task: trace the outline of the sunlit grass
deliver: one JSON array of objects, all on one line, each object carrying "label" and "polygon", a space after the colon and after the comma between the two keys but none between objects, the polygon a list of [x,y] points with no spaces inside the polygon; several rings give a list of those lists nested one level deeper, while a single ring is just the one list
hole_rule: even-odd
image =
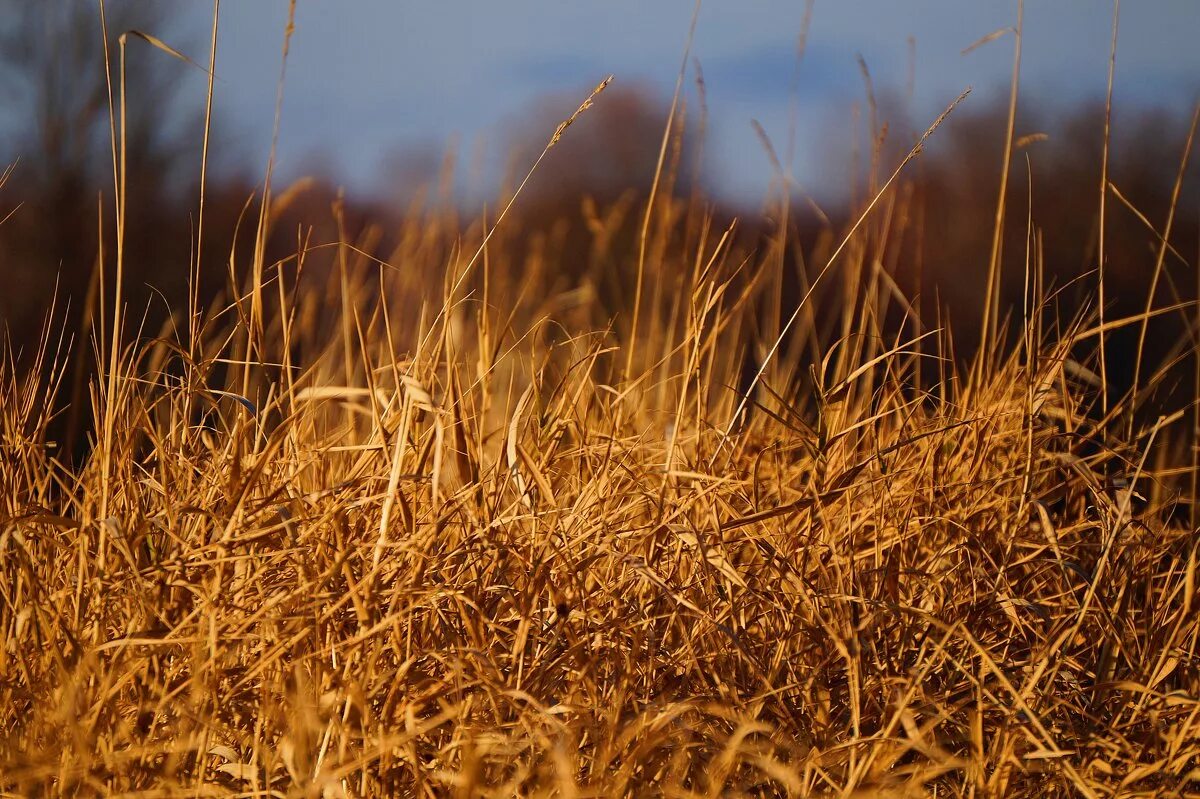
[{"label": "sunlit grass", "polygon": [[[535,246],[520,259],[488,237],[522,235],[520,196],[497,205],[509,215],[465,230],[433,209],[404,223],[396,251],[369,258],[355,242],[299,242],[291,258],[230,264],[230,298],[151,335],[126,321],[61,335],[51,322],[31,369],[3,366],[0,558],[0,786],[18,795],[666,796],[1168,796],[1200,793],[1197,546],[1188,493],[1193,465],[1176,457],[1184,413],[1135,426],[1138,387],[1108,405],[1094,354],[1105,334],[1152,317],[1059,319],[1031,247],[1026,304],[985,340],[989,347],[965,368],[948,330],[921,316],[882,267],[903,225],[853,224],[805,255],[829,286],[774,314],[789,263],[774,250],[718,227],[698,199],[678,199],[668,161],[643,212],[643,239],[611,252],[604,208],[596,211],[593,269],[564,291]],[[86,458],[62,458],[50,437],[70,360],[66,342],[92,334],[103,368],[91,386]],[[888,180],[857,221],[910,218]],[[602,268],[628,289],[613,305],[599,301]],[[264,241],[274,213],[260,213]]]}]

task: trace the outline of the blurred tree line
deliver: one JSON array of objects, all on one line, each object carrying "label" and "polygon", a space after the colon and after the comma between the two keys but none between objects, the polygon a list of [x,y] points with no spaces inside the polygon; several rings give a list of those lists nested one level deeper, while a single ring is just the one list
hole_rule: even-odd
[{"label": "blurred tree line", "polygon": [[[878,258],[923,318],[923,329],[945,324],[953,330],[957,356],[966,361],[978,347],[999,191],[1008,112],[1004,104],[978,108],[961,106],[933,136],[893,189],[895,205],[875,212],[861,234],[871,258]],[[1010,340],[1018,334],[1026,292],[1026,264],[1043,275],[1044,295],[1064,326],[1081,313],[1096,321],[1101,172],[1104,159],[1105,104],[1093,100],[1063,109],[1023,100],[1014,127],[1014,151],[1005,200],[998,306]],[[1169,214],[1174,217],[1153,307],[1193,301],[1200,295],[1200,159],[1188,157],[1191,109],[1114,108],[1110,135],[1105,240],[1106,321],[1144,313]],[[521,224],[557,234],[558,271],[576,281],[587,271],[612,309],[621,308],[631,275],[614,284],[615,258],[599,270],[582,256],[595,236],[595,206],[620,207],[622,224],[609,232],[608,252],[627,252],[635,246],[640,215],[632,212],[649,191],[667,111],[643,92],[616,89],[617,97],[592,119],[581,119],[579,136],[565,141],[546,163]],[[849,199],[831,202],[819,197],[793,196],[786,215],[770,197],[757,209],[721,204],[719,189],[698,183],[696,130],[704,121],[681,120],[685,140],[667,161],[676,194],[702,196],[719,227],[738,217],[741,239],[760,251],[772,246],[783,218],[788,226],[782,301],[763,311],[782,314],[763,328],[779,328],[841,237],[929,123],[909,118],[902,106],[893,103],[876,110],[881,129],[860,131],[856,156],[844,142],[831,142],[828,160],[845,164],[846,184],[855,187]],[[1194,309],[1153,319],[1142,378],[1164,358],[1174,359],[1200,345]],[[1116,330],[1109,339],[1108,372],[1115,392],[1127,389],[1137,360],[1138,324]],[[837,270],[813,295],[826,328],[836,329],[843,306]],[[1157,397],[1165,401],[1191,401],[1190,362],[1160,387]],[[905,309],[894,304],[889,321],[894,326],[904,321]],[[552,126],[552,115],[538,117],[542,130]],[[879,174],[868,175],[872,159]],[[522,136],[537,141],[529,129]]]},{"label": "blurred tree line", "polygon": [[[87,359],[89,309],[113,299],[95,294],[99,253],[113,254],[112,157],[103,43],[94,6],[69,0],[1,0],[0,86],[9,125],[0,159],[16,166],[0,193],[0,266],[6,281],[0,296],[0,320],[16,352],[28,352],[39,337],[52,296],[70,302],[64,317],[80,358]],[[658,158],[667,107],[650,92],[616,86],[553,149],[495,246],[512,248],[514,264],[535,248],[546,273],[563,289],[587,280],[611,313],[626,307],[631,276],[621,253],[633,252]],[[898,187],[905,218],[890,227],[889,240],[873,242],[923,316],[953,323],[960,355],[968,355],[975,341],[990,250],[1006,121],[1004,109],[964,107],[939,131]],[[203,98],[175,90],[190,66],[143,47],[129,48],[128,186],[126,301],[148,336],[184,312],[195,237]],[[1031,239],[1045,266],[1046,281],[1067,317],[1093,300],[1104,109],[1093,104],[1064,111],[1023,104],[1006,209],[1001,307],[1021,309],[1027,244]],[[1130,111],[1116,117],[1110,157],[1107,242],[1109,318],[1142,311],[1186,138],[1188,117],[1171,111]],[[342,198],[334,184],[318,180],[294,196],[274,221],[267,262],[295,252],[298,242],[366,241],[385,258],[398,220],[417,210]],[[208,186],[200,298],[208,300],[232,294],[230,263],[245,263],[252,246],[258,180],[234,175]],[[667,151],[668,188],[682,197],[693,195],[719,226],[738,216],[740,238],[748,247],[769,248],[782,215],[770,202],[763,210],[730,207],[698,177],[704,120],[692,113],[678,121],[683,134]],[[808,200],[796,197],[787,217],[789,276],[771,313],[787,315],[801,293],[800,265],[812,269],[856,214],[851,202],[816,210]],[[1185,176],[1157,302],[1164,304],[1197,298],[1198,190],[1194,165]],[[110,48],[121,31],[170,27],[153,4],[111,4],[108,22]],[[548,102],[517,135],[538,150],[560,117],[564,103]],[[1175,315],[1160,320],[1153,344],[1160,355],[1195,332]],[[893,132],[877,146],[886,172],[912,141]],[[1123,332],[1109,354],[1119,376],[1129,372],[1130,336]],[[896,111],[892,130],[921,129]],[[459,211],[466,226],[475,214]],[[332,250],[314,260],[332,262]],[[1027,240],[1029,218],[1036,234]]]},{"label": "blurred tree line", "polygon": [[[204,116],[204,67],[175,59],[138,37],[127,37],[125,78],[126,112],[124,122],[110,113],[110,103],[120,103],[119,37],[131,31],[145,31],[190,51],[187,32],[177,31],[171,7],[155,3],[108,3],[106,17],[107,53],[97,4],[75,0],[0,0],[0,132],[0,162],[10,169],[0,193],[0,269],[6,284],[0,295],[0,326],[19,364],[28,361],[49,322],[73,336],[72,356],[80,360],[83,375],[93,368],[91,334],[98,307],[112,308],[112,278],[103,286],[100,258],[111,273],[116,244],[113,135],[124,138],[126,201],[124,302],[130,311],[128,335],[156,336],[165,323],[181,324],[188,295],[189,266],[195,257]],[[235,170],[208,182],[198,296],[205,302],[230,295],[230,264],[245,263],[253,251],[260,178]],[[294,223],[306,216],[316,220],[325,241],[335,237],[337,228],[328,216],[337,191],[322,185],[297,202],[278,227],[292,230],[273,239],[272,254],[295,247]],[[355,236],[381,209],[358,205],[345,210],[342,229]]]},{"label": "blurred tree line", "polygon": [[[94,274],[101,241],[112,251],[114,166],[111,152],[109,91],[97,12],[94,4],[59,0],[33,3],[1,0],[0,79],[6,126],[3,158],[15,168],[0,197],[8,217],[0,231],[0,250],[7,286],[0,298],[0,316],[17,347],[30,344],[40,327],[57,286],[62,299],[71,301],[77,319]],[[130,299],[145,304],[149,283],[173,295],[188,273],[170,267],[187,258],[189,203],[199,167],[191,168],[199,142],[195,108],[184,104],[173,89],[183,65],[150,58],[143,48],[131,47],[126,75],[131,110],[126,128],[129,205],[127,238],[130,263],[138,265]],[[155,30],[164,20],[153,4],[114,4],[108,19],[114,76],[116,72],[115,36],[130,29]]]}]

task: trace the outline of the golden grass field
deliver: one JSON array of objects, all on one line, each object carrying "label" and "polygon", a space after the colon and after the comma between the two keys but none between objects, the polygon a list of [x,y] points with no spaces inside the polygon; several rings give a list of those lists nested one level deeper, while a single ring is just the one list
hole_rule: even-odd
[{"label": "golden grass field", "polygon": [[[1058,317],[1034,247],[1029,248],[1024,308],[998,309],[973,361],[956,357],[952,331],[909,304],[884,267],[908,212],[894,182],[885,180],[858,217],[806,256],[805,289],[783,308],[785,234],[753,246],[714,221],[701,200],[676,196],[668,134],[653,195],[637,206],[592,211],[594,270],[615,269],[631,288],[619,308],[604,307],[593,281],[565,284],[538,250],[500,246],[522,231],[520,191],[466,229],[432,210],[405,221],[395,251],[369,256],[354,242],[298,242],[290,258],[232,258],[226,299],[180,310],[163,330],[140,329],[139,309],[94,307],[86,330],[48,330],[32,368],[0,367],[0,629],[0,789],[22,796],[810,796],[1200,796],[1200,631],[1191,410],[1147,415],[1138,386],[1109,402],[1096,354],[1108,333],[1145,327],[1158,307],[1134,318]],[[70,342],[96,350],[101,369],[81,402],[94,443],[83,460],[65,459],[50,439],[71,369]],[[122,288],[121,250],[105,253],[99,295]],[[268,192],[257,223],[261,243],[290,194]],[[627,212],[640,233],[626,245],[607,235]],[[1160,372],[1147,364],[1139,385],[1153,385]]]}]

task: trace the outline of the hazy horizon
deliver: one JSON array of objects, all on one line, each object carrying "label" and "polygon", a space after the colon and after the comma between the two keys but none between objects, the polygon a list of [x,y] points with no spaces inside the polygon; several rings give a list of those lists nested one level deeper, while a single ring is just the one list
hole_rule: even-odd
[{"label": "hazy horizon", "polygon": [[[278,164],[284,178],[318,171],[360,193],[387,192],[379,177],[386,160],[408,150],[440,151],[456,139],[466,161],[483,153],[484,173],[495,177],[511,145],[514,125],[545,95],[562,95],[566,115],[598,80],[613,73],[617,85],[638,85],[668,103],[675,82],[694,5],[690,0],[645,4],[624,0],[603,4],[553,4],[524,0],[498,7],[452,2],[405,7],[373,0],[358,4],[353,15],[328,5],[299,3],[288,63]],[[967,108],[983,109],[1007,95],[1013,48],[1011,35],[962,54],[974,41],[1015,21],[1016,2],[966,6],[946,0],[898,4],[876,0],[814,4],[804,57],[797,70],[796,55],[806,4],[767,0],[745,4],[709,3],[701,7],[691,54],[704,72],[711,137],[704,169],[708,185],[731,197],[750,200],[766,192],[773,171],[750,122],[758,119],[782,155],[795,147],[795,177],[799,185],[820,194],[846,185],[828,142],[829,130],[851,125],[852,108],[866,98],[858,57],[867,63],[878,96],[902,99],[914,124],[924,125],[965,87],[975,87]],[[222,5],[216,112],[224,140],[253,169],[266,164],[287,0]],[[1024,102],[1073,106],[1104,96],[1111,36],[1111,3],[1075,1],[1026,8],[1022,80]],[[1200,50],[1188,46],[1189,31],[1200,30],[1200,5],[1178,1],[1122,7],[1115,87],[1117,108],[1178,105],[1186,114],[1200,84]],[[191,7],[188,22],[203,42],[212,9]],[[795,108],[795,144],[789,143],[793,103]],[[686,91],[694,92],[690,65]]]}]

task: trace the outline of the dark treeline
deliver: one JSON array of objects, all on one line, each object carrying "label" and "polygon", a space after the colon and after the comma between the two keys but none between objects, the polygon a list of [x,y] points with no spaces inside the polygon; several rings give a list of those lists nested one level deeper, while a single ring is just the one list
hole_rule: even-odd
[{"label": "dark treeline", "polygon": [[[966,363],[979,345],[1007,125],[1006,106],[976,108],[965,104],[938,130],[862,227],[859,237],[912,305],[894,304],[888,318],[893,328],[918,312],[923,330],[939,326],[952,330],[956,356]],[[1104,104],[1093,100],[1063,110],[1028,100],[1019,107],[1004,214],[998,289],[999,325],[1010,341],[1019,334],[1029,281],[1040,281],[1052,317],[1065,325],[1081,317],[1094,325],[1099,319],[1098,292],[1102,165],[1104,161]],[[1110,132],[1105,219],[1105,320],[1110,321],[1197,299],[1196,257],[1200,249],[1200,168],[1187,154],[1190,113],[1156,108],[1114,110]],[[595,250],[595,207],[617,207],[622,224],[606,235],[605,252],[627,253],[636,247],[642,202],[650,190],[666,110],[631,91],[579,126],[583,134],[551,155],[521,217],[522,226],[560,237],[555,268],[574,280],[591,279],[616,309],[631,280],[615,257],[604,264],[580,255]],[[860,213],[929,122],[908,120],[901,110],[880,110],[879,116],[891,121],[879,131],[866,131],[855,163],[844,155],[847,184],[855,186],[852,198],[837,202],[793,195],[787,213],[769,196],[759,208],[740,208],[712,200],[695,166],[695,120],[680,121],[684,143],[670,151],[666,167],[676,193],[703,196],[718,228],[737,218],[741,241],[763,254],[779,239],[779,221],[786,218],[784,297],[772,309],[786,318]],[[1153,318],[1142,355],[1142,379],[1200,343],[1194,308]],[[1107,369],[1112,394],[1127,391],[1137,362],[1140,326],[1132,323],[1108,336]],[[822,328],[837,329],[845,307],[839,294],[849,279],[834,268],[812,294]],[[1160,409],[1192,397],[1192,363],[1176,363],[1145,398]],[[1169,243],[1162,245],[1168,217],[1171,221]]]},{"label": "dark treeline", "polygon": [[[110,273],[115,247],[108,100],[101,47],[91,9],[55,3],[25,7],[26,18],[6,30],[6,90],[35,110],[2,155],[15,166],[0,193],[0,268],[5,276],[0,316],[17,363],[28,359],[43,335],[51,304],[57,296],[55,323],[72,336],[76,401],[92,368],[90,338],[97,311],[114,300],[99,293],[101,268]],[[655,174],[667,107],[648,93],[614,87],[553,149],[493,246],[512,249],[511,263],[528,263],[531,250],[559,289],[591,285],[601,308],[626,307],[644,204]],[[894,198],[864,226],[864,240],[928,327],[950,324],[959,358],[969,357],[978,340],[1006,126],[1005,109],[966,107],[949,120],[893,190]],[[1064,111],[1026,103],[1018,120],[1004,231],[1000,308],[1019,317],[1024,301],[1027,251],[1033,253],[1062,320],[1095,309],[1104,108],[1093,104]],[[124,298],[142,335],[150,338],[184,322],[197,219],[201,110],[183,105],[171,88],[172,72],[135,68],[128,70],[141,101],[129,121]],[[1146,306],[1188,131],[1188,116],[1168,111],[1124,112],[1114,119],[1106,232],[1107,318],[1139,314]],[[288,258],[302,248],[347,241],[386,260],[404,217],[426,213],[453,215],[465,230],[479,215],[442,201],[433,186],[426,209],[346,198],[330,181],[317,180],[276,191],[266,263]],[[257,228],[260,180],[235,173],[209,182],[198,293],[202,306],[229,302],[243,286]],[[763,339],[786,317],[870,193],[873,179],[861,177],[853,200],[835,205],[793,197],[782,259],[788,266],[778,294],[764,309]],[[762,253],[780,241],[781,208],[769,198],[759,209],[735,208],[721,201],[719,187],[707,192],[699,168],[704,121],[688,116],[667,153],[662,189],[687,198],[720,229],[737,217],[739,241]],[[1185,175],[1154,304],[1188,302],[1197,296],[1198,192],[1194,166]],[[1157,318],[1147,352],[1156,362],[1187,350],[1194,334],[1180,313]],[[1118,388],[1131,377],[1138,339],[1135,325],[1114,335],[1109,350],[1110,376]],[[889,173],[912,142],[894,131],[923,128],[898,115],[886,140],[876,135],[881,170]],[[514,136],[536,156],[564,104],[550,103]],[[834,327],[841,311],[836,277],[813,295],[824,325]],[[69,31],[71,38],[48,50],[21,30]],[[337,248],[316,248],[306,256],[310,272],[333,266]],[[514,163],[530,161],[518,146]],[[111,29],[138,22],[117,19]]]}]

